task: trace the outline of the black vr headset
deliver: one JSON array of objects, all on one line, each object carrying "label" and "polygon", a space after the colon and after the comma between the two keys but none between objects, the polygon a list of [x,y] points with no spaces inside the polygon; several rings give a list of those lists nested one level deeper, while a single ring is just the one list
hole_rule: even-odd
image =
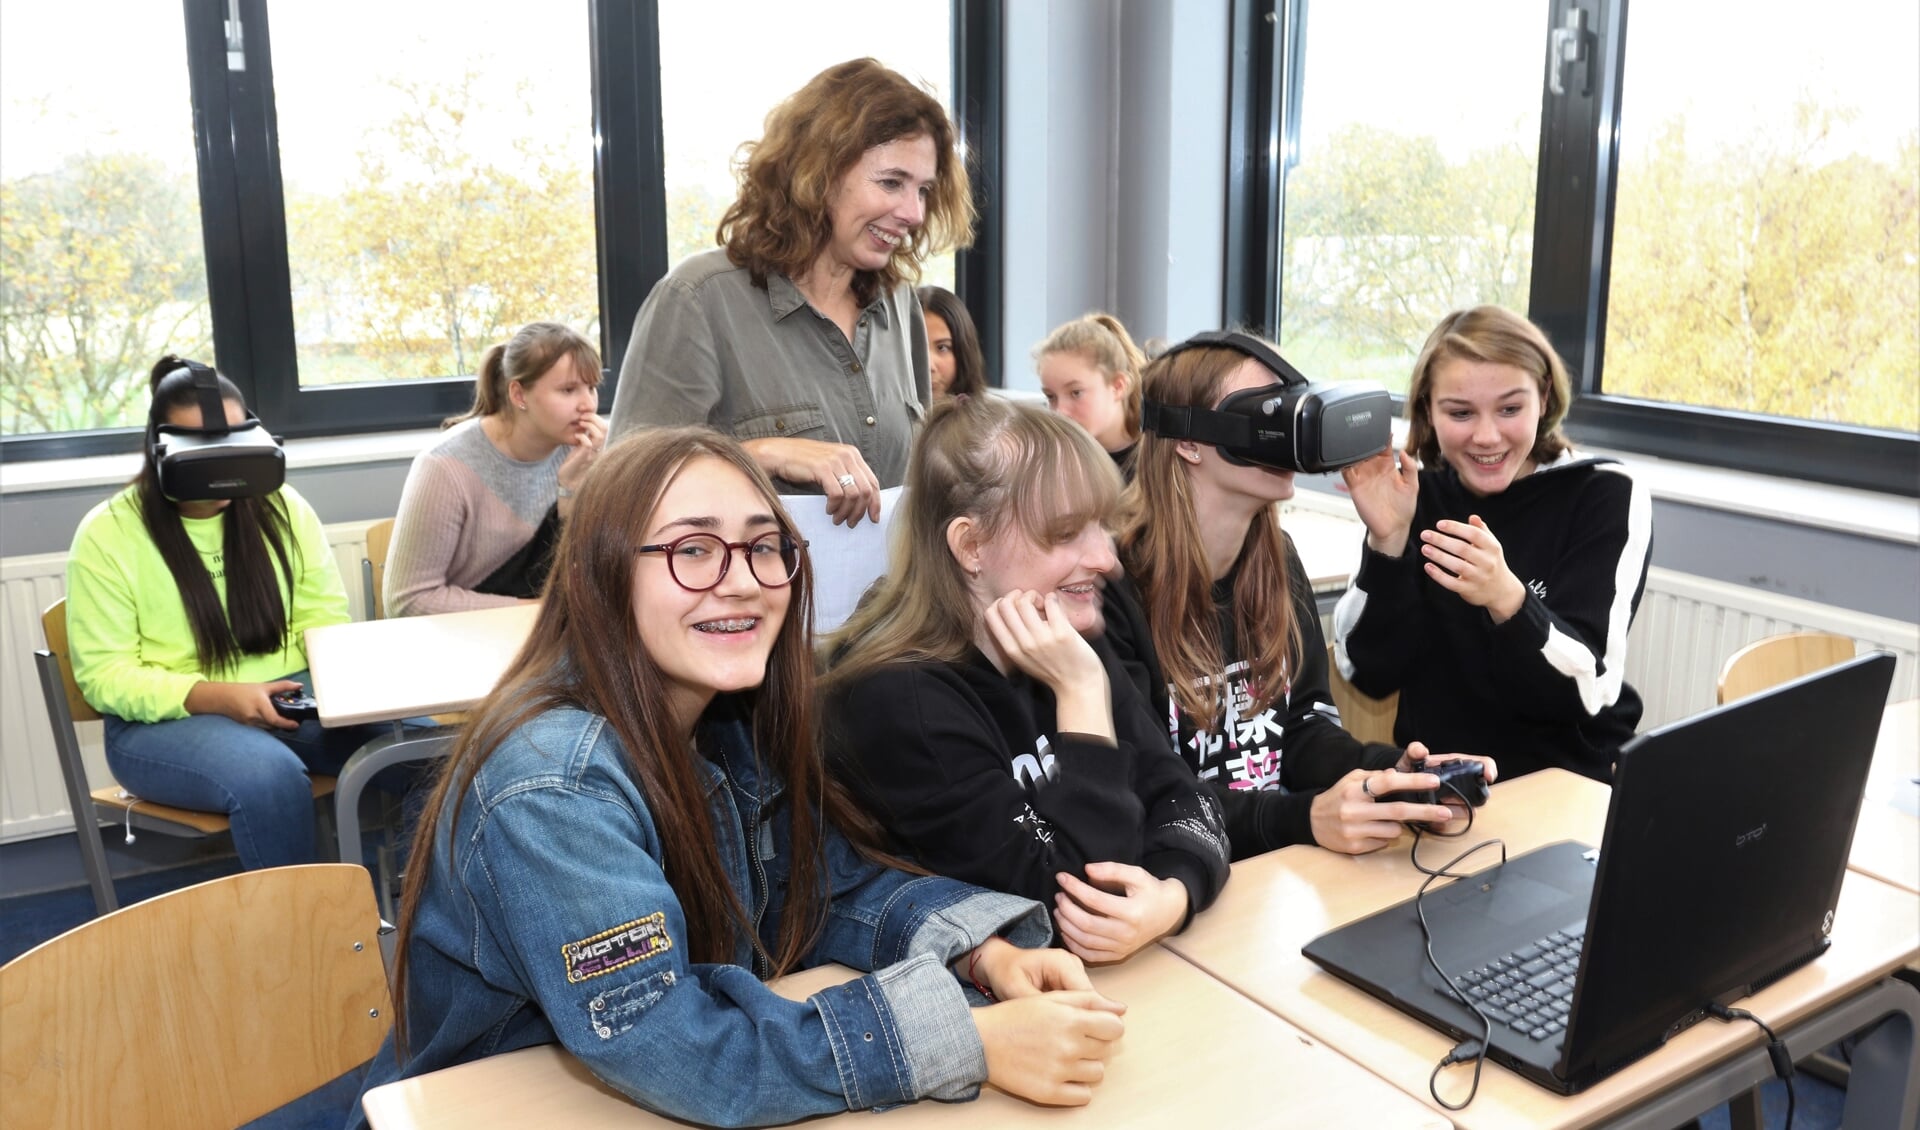
[{"label": "black vr headset", "polygon": [[249,409],[245,422],[229,426],[218,375],[213,368],[190,360],[155,384],[153,401],[158,405],[167,386],[190,381],[201,408],[203,427],[192,428],[160,423],[155,419],[149,426],[146,439],[149,456],[156,468],[162,493],[173,501],[205,501],[266,496],[283,486],[286,461],[280,443]]},{"label": "black vr headset", "polygon": [[1229,349],[1256,360],[1278,378],[1272,385],[1232,393],[1215,409],[1165,405],[1148,399],[1142,406],[1142,428],[1166,439],[1189,439],[1215,447],[1228,462],[1290,471],[1315,473],[1335,470],[1364,460],[1389,448],[1394,409],[1389,391],[1372,382],[1311,383],[1264,341],[1249,335],[1231,332],[1203,332],[1172,346],[1162,356],[1207,346]]}]

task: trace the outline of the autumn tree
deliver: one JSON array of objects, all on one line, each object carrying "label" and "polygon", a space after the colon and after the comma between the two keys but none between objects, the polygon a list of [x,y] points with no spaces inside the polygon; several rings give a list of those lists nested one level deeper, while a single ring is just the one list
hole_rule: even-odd
[{"label": "autumn tree", "polygon": [[0,185],[0,432],[15,434],[84,430],[142,423],[146,400],[146,373],[162,352],[207,356],[211,348],[205,274],[196,196],[191,180],[151,158],[123,153],[72,155],[51,172],[22,177]]}]

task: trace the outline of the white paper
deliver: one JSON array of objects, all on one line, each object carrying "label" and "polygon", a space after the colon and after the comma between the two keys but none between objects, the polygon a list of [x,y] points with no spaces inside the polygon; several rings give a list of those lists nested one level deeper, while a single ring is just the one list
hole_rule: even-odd
[{"label": "white paper", "polygon": [[822,635],[839,627],[852,613],[865,590],[887,570],[886,532],[895,511],[905,497],[903,486],[881,491],[881,518],[876,522],[863,519],[855,526],[835,525],[828,515],[824,495],[782,496],[780,500],[798,528],[800,537],[807,542],[813,571],[815,635]]}]

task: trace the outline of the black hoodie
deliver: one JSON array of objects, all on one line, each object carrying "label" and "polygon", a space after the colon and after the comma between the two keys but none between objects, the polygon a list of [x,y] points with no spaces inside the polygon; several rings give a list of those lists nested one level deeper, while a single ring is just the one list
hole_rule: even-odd
[{"label": "black hoodie", "polygon": [[[1334,625],[1341,666],[1358,690],[1377,697],[1400,691],[1395,740],[1424,742],[1434,752],[1462,752],[1493,756],[1504,780],[1553,765],[1607,782],[1617,748],[1633,734],[1642,713],[1641,700],[1623,679],[1628,629],[1642,595],[1650,556],[1651,508],[1648,495],[1616,461],[1566,453],[1493,496],[1468,493],[1451,467],[1420,471],[1418,502],[1406,551],[1396,560],[1366,549],[1354,583],[1335,610]],[[1529,589],[1520,611],[1502,624],[1424,574],[1420,535],[1443,519],[1463,522],[1477,514],[1500,543],[1507,566]]]},{"label": "black hoodie", "polygon": [[1056,730],[1054,696],[1045,685],[1016,671],[1004,676],[975,648],[962,663],[902,663],[881,667],[827,700],[829,745],[843,779],[914,860],[936,873],[1034,899],[1050,906],[1061,870],[1082,878],[1088,862],[1111,861],[1141,866],[1158,878],[1178,878],[1188,890],[1190,915],[1210,905],[1228,876],[1228,848],[1218,807],[1171,751],[1106,642],[1092,641],[1108,675],[1117,745],[1093,736]]},{"label": "black hoodie", "polygon": [[1224,810],[1234,860],[1287,846],[1313,843],[1310,808],[1316,795],[1355,768],[1386,769],[1399,761],[1401,749],[1377,743],[1363,743],[1341,728],[1328,686],[1326,646],[1309,577],[1289,537],[1287,547],[1293,616],[1298,624],[1302,652],[1298,670],[1271,705],[1258,713],[1251,712],[1247,661],[1235,636],[1232,597],[1235,572],[1214,583],[1212,593],[1223,646],[1224,670],[1213,678],[1227,680],[1226,706],[1221,717],[1203,724],[1176,706],[1158,660],[1141,595],[1130,579],[1108,585],[1107,636],[1138,688],[1151,703],[1185,762],[1207,784]]}]

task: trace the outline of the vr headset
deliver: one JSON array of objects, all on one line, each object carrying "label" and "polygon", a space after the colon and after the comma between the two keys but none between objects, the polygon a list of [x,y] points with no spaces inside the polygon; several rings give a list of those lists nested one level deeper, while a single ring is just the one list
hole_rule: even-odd
[{"label": "vr headset", "polygon": [[162,493],[173,501],[202,501],[261,497],[280,489],[285,479],[285,458],[280,443],[249,409],[246,421],[230,426],[216,370],[191,360],[161,379],[155,386],[154,399],[160,401],[162,388],[170,382],[190,380],[201,408],[203,427],[191,428],[154,422],[147,431],[148,454],[156,468]]},{"label": "vr headset", "polygon": [[1366,459],[1389,448],[1394,407],[1388,390],[1372,382],[1320,383],[1310,382],[1265,342],[1249,335],[1231,332],[1202,332],[1168,349],[1163,357],[1198,347],[1223,347],[1256,360],[1277,377],[1272,385],[1232,393],[1215,409],[1165,405],[1148,399],[1142,406],[1142,428],[1166,439],[1189,439],[1215,447],[1226,461],[1240,465],[1256,465],[1287,471],[1316,473],[1334,470]]}]

